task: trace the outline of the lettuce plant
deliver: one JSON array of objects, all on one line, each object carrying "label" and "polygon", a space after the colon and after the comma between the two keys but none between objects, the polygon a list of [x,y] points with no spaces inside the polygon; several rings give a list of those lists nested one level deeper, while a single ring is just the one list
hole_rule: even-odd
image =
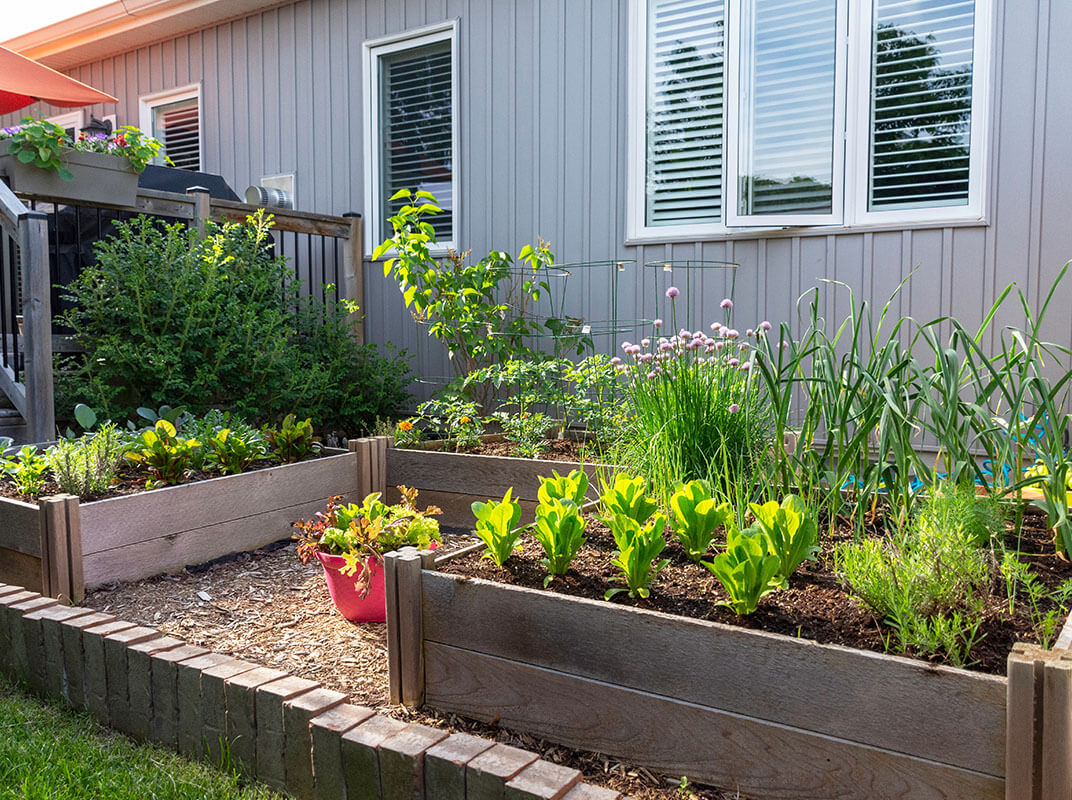
[{"label": "lettuce plant", "polygon": [[705,484],[699,480],[680,485],[670,497],[671,525],[674,534],[686,551],[688,557],[693,561],[698,561],[707,552],[718,528],[730,525],[733,520],[733,511],[728,503],[716,504]]},{"label": "lettuce plant", "polygon": [[548,503],[556,499],[573,501],[578,507],[583,505],[589,486],[589,480],[587,474],[581,469],[575,469],[565,476],[560,475],[557,470],[553,471],[552,477],[540,476],[541,485],[538,491],[538,498],[541,503]]},{"label": "lettuce plant", "polygon": [[[200,447],[200,441],[196,439],[179,437],[174,425],[165,419],[159,419],[153,428],[142,431],[134,441],[132,448],[122,455],[129,461],[147,467],[156,479],[155,483],[161,484],[181,482],[190,468],[191,460]],[[151,487],[155,481],[149,480],[146,485]]]},{"label": "lettuce plant", "polygon": [[485,543],[486,549],[481,558],[490,558],[498,567],[502,567],[504,563],[517,548],[522,529],[518,525],[521,514],[520,504],[511,498],[513,488],[508,488],[502,500],[498,502],[473,502],[471,507],[476,518],[475,535]]},{"label": "lettuce plant", "polygon": [[612,564],[622,570],[622,575],[615,578],[626,586],[608,589],[604,596],[608,600],[620,592],[627,590],[631,598],[647,598],[650,594],[650,585],[657,574],[669,563],[668,558],[653,564],[667,545],[663,532],[666,526],[666,518],[660,513],[651,514],[643,525],[627,514],[615,513],[606,518],[618,549]]},{"label": "lettuce plant", "polygon": [[742,531],[732,528],[727,532],[727,547],[725,551],[715,556],[711,562],[699,562],[702,566],[709,570],[721,583],[730,600],[718,603],[730,607],[739,616],[750,614],[756,610],[759,600],[778,587],[777,575],[781,565],[780,557],[768,553],[764,535],[757,527]]},{"label": "lettuce plant", "polygon": [[816,517],[810,513],[802,499],[795,495],[788,495],[780,505],[774,500],[760,505],[750,503],[750,508],[756,519],[756,526],[760,531],[768,552],[778,557],[780,564],[778,574],[783,587],[787,585],[788,579],[804,560],[813,559],[818,551],[817,540],[818,525]]},{"label": "lettuce plant", "polygon": [[628,517],[640,525],[644,524],[658,508],[655,498],[647,495],[645,478],[641,477],[633,477],[623,473],[619,473],[614,476],[613,484],[602,483],[602,493],[601,500],[608,525],[612,525],[611,518],[621,515]]},{"label": "lettuce plant", "polygon": [[542,503],[537,507],[533,534],[544,550],[546,557],[540,561],[549,572],[544,581],[545,588],[555,576],[564,575],[580,548],[586,541],[584,537],[585,522],[577,505],[573,502],[555,499],[548,503]]}]

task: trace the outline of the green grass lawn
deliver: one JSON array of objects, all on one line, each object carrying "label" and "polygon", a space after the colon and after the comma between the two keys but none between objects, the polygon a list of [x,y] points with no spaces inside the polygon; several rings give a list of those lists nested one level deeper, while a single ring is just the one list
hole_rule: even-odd
[{"label": "green grass lawn", "polygon": [[46,704],[22,692],[5,679],[0,678],[0,800],[97,800],[204,799],[283,800],[282,796],[265,788],[187,760],[154,746],[140,745],[99,725],[90,717],[59,706]]}]

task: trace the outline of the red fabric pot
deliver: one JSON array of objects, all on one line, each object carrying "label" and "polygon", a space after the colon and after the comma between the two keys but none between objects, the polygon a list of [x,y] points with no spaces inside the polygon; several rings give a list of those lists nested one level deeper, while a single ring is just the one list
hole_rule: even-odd
[{"label": "red fabric pot", "polygon": [[385,583],[382,565],[372,558],[368,558],[364,563],[364,569],[371,569],[369,591],[363,599],[354,587],[363,573],[361,571],[350,577],[341,574],[340,570],[345,564],[345,559],[341,556],[326,554],[317,551],[315,555],[322,565],[330,594],[337,608],[346,619],[353,622],[386,622]]}]

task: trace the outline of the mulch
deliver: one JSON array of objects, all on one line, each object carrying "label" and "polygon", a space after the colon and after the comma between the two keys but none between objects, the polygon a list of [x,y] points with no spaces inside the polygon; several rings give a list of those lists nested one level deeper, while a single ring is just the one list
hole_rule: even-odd
[{"label": "mulch", "polygon": [[[581,769],[587,782],[617,790],[637,800],[689,800],[675,788],[680,781],[597,754],[571,750],[531,736],[428,709],[408,709],[388,704],[386,625],[373,623],[356,624],[346,621],[334,609],[319,564],[301,565],[291,544],[238,555],[205,568],[101,588],[88,595],[82,605],[158,630],[193,644],[321,682],[322,686],[349,694],[353,703],[364,705],[407,722],[416,722],[457,732],[463,731],[539,753],[543,759]],[[690,784],[691,798],[702,800],[741,800],[742,795]]]}]

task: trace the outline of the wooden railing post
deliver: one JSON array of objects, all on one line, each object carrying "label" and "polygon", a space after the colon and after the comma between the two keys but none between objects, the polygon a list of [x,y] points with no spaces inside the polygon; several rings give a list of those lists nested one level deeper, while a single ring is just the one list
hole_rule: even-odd
[{"label": "wooden railing post", "polygon": [[48,249],[47,215],[33,210],[24,214],[19,221],[19,241],[22,280],[25,356],[26,362],[25,373],[27,422],[31,440],[35,442],[51,441],[55,435],[55,419],[53,377],[51,282]]},{"label": "wooden railing post", "polygon": [[349,212],[342,215],[349,220],[350,229],[344,252],[343,268],[339,281],[340,300],[351,301],[361,309],[350,314],[349,318],[356,340],[363,345],[365,341],[364,276],[363,259],[364,248],[363,239],[363,221],[360,213]]},{"label": "wooden railing post", "polygon": [[186,195],[193,200],[193,222],[200,236],[204,235],[206,223],[211,219],[211,195],[207,188],[197,186],[187,189]]}]

